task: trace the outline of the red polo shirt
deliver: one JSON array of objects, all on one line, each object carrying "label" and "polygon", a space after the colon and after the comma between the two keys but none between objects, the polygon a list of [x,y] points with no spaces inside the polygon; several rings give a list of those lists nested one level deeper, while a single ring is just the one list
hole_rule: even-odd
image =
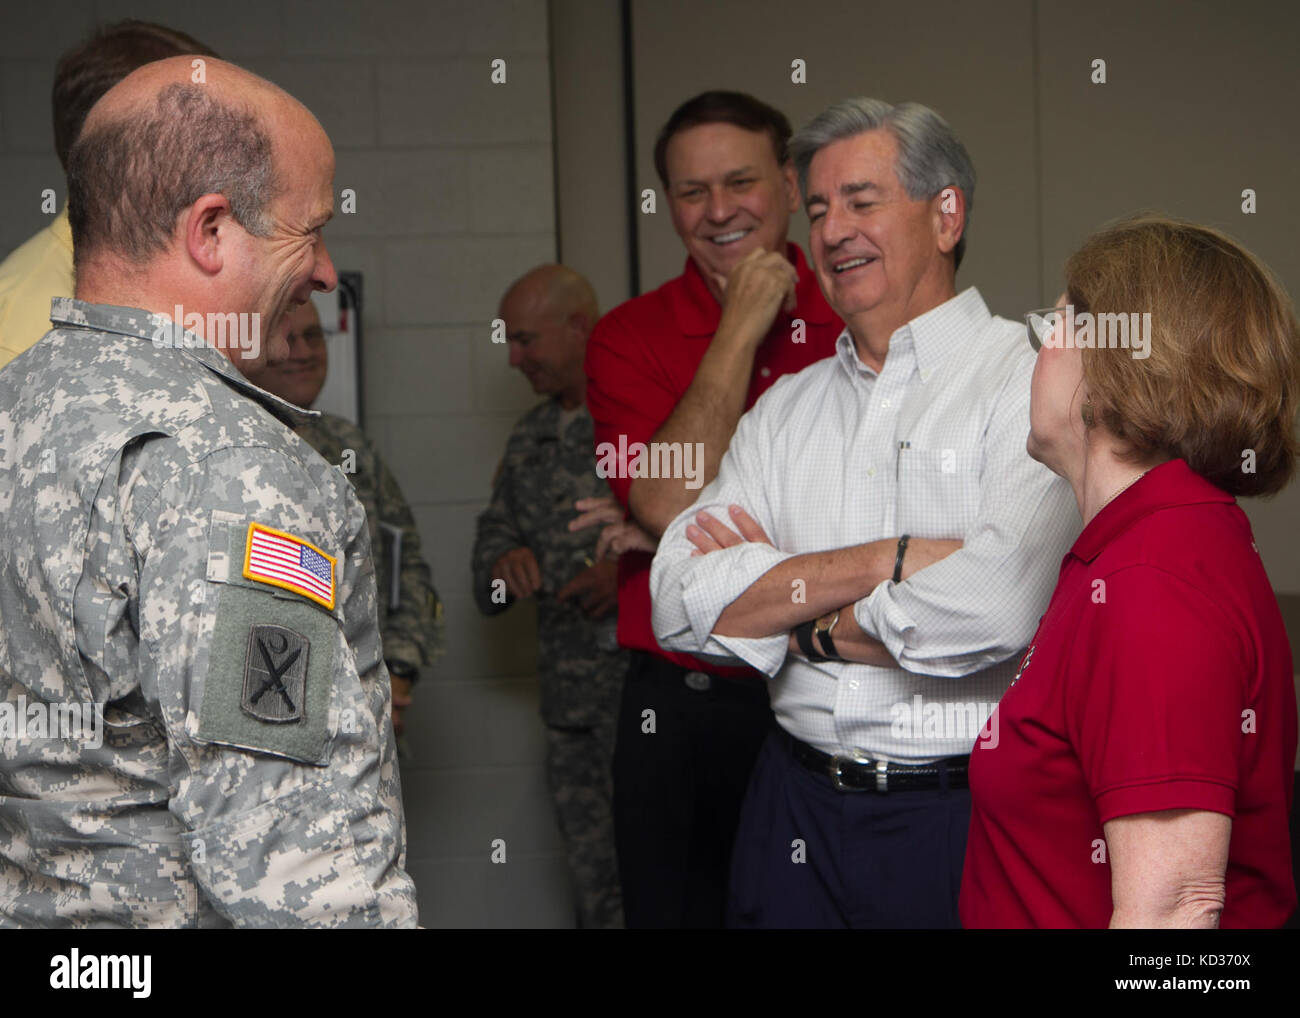
[{"label": "red polo shirt", "polygon": [[971,755],[972,816],[960,899],[960,917],[965,927],[1105,928],[1112,915],[1111,877],[1102,824],[1116,817],[1172,809],[1209,810],[1232,817],[1222,928],[1278,927],[1296,907],[1288,828],[1297,733],[1291,654],[1278,606],[1253,540],[1248,519],[1232,498],[1176,459],[1154,469],[1097,513],[1063,560],[1059,582],[1018,677],[1000,701],[988,747],[977,744]]},{"label": "red polo shirt", "polygon": [[[652,292],[625,302],[601,318],[588,342],[585,367],[588,377],[587,400],[594,422],[596,447],[607,442],[618,448],[622,435],[628,448],[638,442],[648,444],[687,390],[719,324],[722,311],[692,259],[688,258],[684,273]],[[745,405],[746,410],[782,375],[795,372],[834,353],[835,341],[844,326],[823,298],[817,281],[797,244],[789,243],[786,252],[798,273],[796,310],[791,314],[780,312],[757,350]],[[649,577],[652,555],[638,551],[620,556],[618,642],[626,647],[651,651],[688,668],[722,674],[735,671],[660,649],[652,631]],[[626,508],[632,478],[619,476],[608,479],[613,493]],[[794,319],[804,322],[803,342],[795,342]]]}]

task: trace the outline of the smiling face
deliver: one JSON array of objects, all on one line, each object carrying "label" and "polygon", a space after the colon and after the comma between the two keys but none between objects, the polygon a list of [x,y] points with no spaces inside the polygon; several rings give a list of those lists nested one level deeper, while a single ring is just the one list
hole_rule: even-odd
[{"label": "smiling face", "polygon": [[[281,331],[283,315],[308,302],[313,291],[330,292],[337,284],[337,275],[322,238],[322,227],[332,217],[334,157],[328,137],[305,109],[288,109],[273,123],[279,132],[275,136],[276,193],[265,209],[270,230],[267,236],[255,236],[232,222],[232,285],[240,291],[243,305],[261,314],[262,336],[277,337]],[[270,351],[271,360],[281,359],[277,351]]]},{"label": "smiling face", "polygon": [[951,261],[940,248],[939,198],[910,199],[896,176],[897,144],[890,130],[877,129],[833,142],[814,154],[808,169],[806,205],[810,221],[810,244],[813,263],[825,296],[841,318],[889,323],[889,332],[946,299],[952,287]]},{"label": "smiling face", "polygon": [[765,131],[750,131],[728,123],[710,123],[687,128],[670,138],[665,155],[669,183],[668,198],[674,227],[716,297],[721,295],[713,276],[725,277],[746,254],[756,249],[778,252],[785,248],[789,217],[798,208],[798,195],[793,166],[778,164],[771,139]]},{"label": "smiling face", "polygon": [[585,334],[576,317],[556,305],[549,292],[540,284],[526,282],[510,290],[501,302],[499,314],[505,323],[510,366],[524,373],[537,395],[555,396],[582,389]]},{"label": "smiling face", "polygon": [[255,369],[245,373],[254,384],[300,407],[310,408],[319,396],[326,379],[328,364],[328,353],[324,332],[314,302],[310,301],[292,310],[283,317],[278,339],[282,339],[288,354],[282,359],[274,354]]}]

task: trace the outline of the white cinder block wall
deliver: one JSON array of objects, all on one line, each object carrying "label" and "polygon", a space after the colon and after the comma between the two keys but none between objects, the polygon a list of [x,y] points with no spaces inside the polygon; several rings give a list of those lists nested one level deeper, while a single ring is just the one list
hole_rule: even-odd
[{"label": "white cinder block wall", "polygon": [[[445,607],[448,651],[417,689],[402,771],[408,824],[408,866],[417,883],[424,926],[572,926],[568,881],[542,768],[543,737],[537,712],[535,618],[521,607],[491,621],[480,618],[470,595],[468,561],[475,517],[489,497],[492,474],[513,421],[536,400],[525,381],[507,368],[505,348],[490,343],[489,324],[504,286],[534,264],[555,258],[546,0],[254,0],[141,2],[8,0],[0,40],[0,253],[6,253],[41,227],[40,191],[52,186],[62,207],[67,192],[52,144],[49,97],[56,57],[100,22],[135,16],[185,30],[223,55],[282,85],[314,111],[333,140],[337,156],[336,189],[355,188],[357,213],[334,218],[324,235],[337,268],[364,272],[364,420],[410,499]],[[489,81],[493,59],[506,60],[506,84]],[[506,841],[506,864],[491,863],[491,842]]]}]

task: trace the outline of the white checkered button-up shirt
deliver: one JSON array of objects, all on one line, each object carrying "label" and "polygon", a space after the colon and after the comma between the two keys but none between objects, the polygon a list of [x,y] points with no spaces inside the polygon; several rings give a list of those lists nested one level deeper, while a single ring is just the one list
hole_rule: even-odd
[{"label": "white checkered button-up shirt", "polygon": [[[665,531],[650,576],[655,634],[665,648],[731,661],[738,658],[770,676],[773,708],[781,725],[795,737],[831,753],[857,748],[877,758],[913,763],[970,752],[976,733],[956,720],[974,703],[984,719],[1007,687],[1051,595],[1062,560],[1082,526],[1070,486],[1027,455],[1029,400],[1034,357],[1021,325],[991,315],[977,290],[972,287],[895,331],[880,374],[861,363],[847,329],[839,338],[836,355],[780,380],[741,419],[717,477]],[[787,634],[751,639],[711,633],[724,609],[778,562],[793,556],[903,535],[919,538],[961,538],[965,546],[898,585],[887,579],[853,608],[864,631],[882,641],[901,666],[888,668],[852,663],[813,663],[787,653]],[[727,523],[731,502],[745,507],[776,545],[749,543],[695,557],[684,531],[702,509]]]}]

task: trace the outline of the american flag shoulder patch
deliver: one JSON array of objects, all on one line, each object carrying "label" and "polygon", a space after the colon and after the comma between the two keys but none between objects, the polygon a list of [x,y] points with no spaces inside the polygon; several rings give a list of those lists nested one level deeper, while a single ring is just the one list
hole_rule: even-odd
[{"label": "american flag shoulder patch", "polygon": [[332,611],[335,603],[335,571],[336,559],[303,539],[257,523],[250,523],[248,531],[243,572],[245,578],[287,589],[313,600]]}]

